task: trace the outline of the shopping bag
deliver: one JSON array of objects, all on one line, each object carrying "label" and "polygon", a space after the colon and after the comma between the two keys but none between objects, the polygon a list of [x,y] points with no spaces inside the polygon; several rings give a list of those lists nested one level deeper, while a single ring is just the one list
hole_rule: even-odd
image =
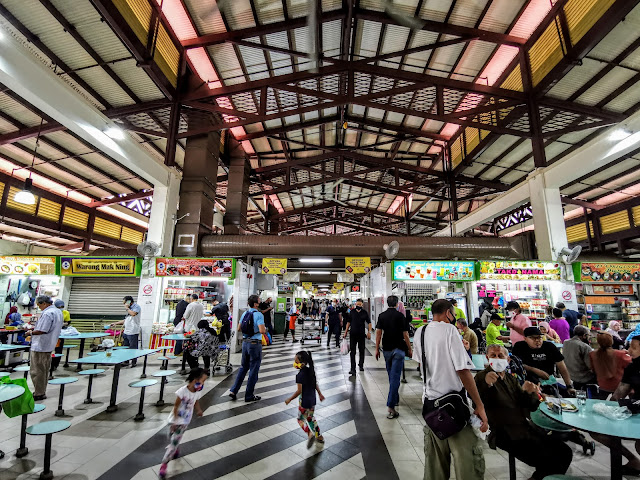
[{"label": "shopping bag", "polygon": [[342,355],[346,355],[349,354],[350,349],[349,344],[346,339],[344,339],[341,341],[340,348],[340,352]]},{"label": "shopping bag", "polygon": [[268,340],[266,334],[262,334],[262,345],[264,346],[268,345]]},{"label": "shopping bag", "polygon": [[181,320],[174,328],[173,333],[176,334],[183,334],[185,331],[185,325],[184,320]]},{"label": "shopping bag", "polygon": [[0,379],[0,384],[12,384],[22,386],[25,390],[24,394],[14,399],[2,404],[2,408],[7,417],[11,418],[27,414],[33,413],[35,404],[33,396],[27,385],[27,380],[23,378],[17,379],[11,379],[8,377],[4,377]]}]

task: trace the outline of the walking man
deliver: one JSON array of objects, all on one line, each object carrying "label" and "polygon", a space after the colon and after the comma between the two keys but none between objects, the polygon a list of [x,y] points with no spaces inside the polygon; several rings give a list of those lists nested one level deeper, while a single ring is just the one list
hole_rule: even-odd
[{"label": "walking man", "polygon": [[[112,323],[112,327],[120,325],[124,325],[123,336],[124,338],[123,345],[129,347],[129,349],[137,349],[139,337],[141,331],[140,322],[140,316],[141,308],[138,304],[134,302],[133,297],[129,296],[125,296],[123,299],[123,304],[125,307],[127,315],[126,315],[124,320]],[[137,359],[133,359],[131,363],[131,368],[136,367],[137,363]],[[129,365],[129,361],[122,363],[125,365]]]},{"label": "walking man", "polygon": [[[432,305],[433,321],[427,325],[419,327],[414,334],[414,350],[413,359],[420,363],[424,383],[423,392],[423,414],[436,410],[435,401],[446,395],[455,394],[459,395],[466,401],[467,393],[474,402],[476,414],[482,422],[480,430],[485,433],[488,428],[488,420],[471,371],[473,364],[464,347],[460,335],[455,326],[455,312],[452,304],[444,299],[438,299]],[[483,480],[485,471],[484,457],[482,447],[471,426],[467,424],[461,431],[442,440],[427,425],[424,429],[424,447],[425,457],[424,480],[449,480],[452,455],[456,479],[461,480]]]},{"label": "walking man", "polygon": [[46,392],[53,351],[59,338],[63,323],[63,318],[62,311],[55,307],[50,297],[45,295],[41,295],[36,298],[36,303],[38,307],[42,312],[30,337],[31,345],[31,361],[30,374],[34,387],[34,400],[38,401],[46,399]]},{"label": "walking man", "polygon": [[375,357],[377,361],[380,357],[380,348],[381,342],[390,384],[387,403],[388,411],[387,419],[396,419],[399,415],[396,408],[399,404],[399,386],[404,363],[405,355],[413,356],[405,317],[397,310],[398,296],[392,295],[387,298],[388,309],[380,314],[376,326],[376,342]]},{"label": "walking man", "polygon": [[273,335],[272,317],[272,313],[271,313],[273,309],[272,304],[272,297],[268,297],[265,302],[260,303],[258,310],[263,314],[266,328],[270,335]]},{"label": "walking man", "polygon": [[328,326],[327,347],[330,347],[331,339],[332,335],[336,335],[335,336],[336,347],[339,347],[339,343],[340,335],[342,328],[342,318],[337,301],[335,301],[334,304],[329,306],[326,313]]},{"label": "walking man", "polygon": [[363,299],[357,299],[355,306],[346,322],[346,329],[344,335],[345,340],[350,331],[350,349],[351,369],[349,373],[350,377],[356,375],[356,360],[356,345],[359,351],[359,370],[364,372],[365,342],[365,337],[371,340],[371,323],[368,312],[363,309]]},{"label": "walking man", "polygon": [[263,314],[257,310],[260,303],[259,295],[251,295],[248,300],[249,309],[243,314],[238,325],[238,332],[242,331],[243,336],[242,351],[242,362],[240,367],[234,384],[230,391],[229,395],[232,400],[236,400],[238,392],[244,380],[246,374],[249,373],[247,387],[245,393],[245,402],[259,401],[261,397],[254,394],[254,389],[257,382],[262,356],[262,334],[266,333]]}]

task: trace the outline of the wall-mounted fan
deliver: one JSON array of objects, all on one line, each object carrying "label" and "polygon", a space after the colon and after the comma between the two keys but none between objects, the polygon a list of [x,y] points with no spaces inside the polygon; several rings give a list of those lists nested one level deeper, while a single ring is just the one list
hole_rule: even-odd
[{"label": "wall-mounted fan", "polygon": [[385,252],[385,255],[388,260],[391,260],[396,257],[399,251],[400,246],[398,242],[397,241],[393,241],[388,244],[384,244],[383,248]]}]

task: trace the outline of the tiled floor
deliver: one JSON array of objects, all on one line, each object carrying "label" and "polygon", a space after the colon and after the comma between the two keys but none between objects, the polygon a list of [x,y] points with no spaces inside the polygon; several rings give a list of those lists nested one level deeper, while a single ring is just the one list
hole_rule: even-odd
[{"label": "tiled floor", "polygon": [[[401,385],[400,417],[396,420],[386,419],[387,375],[382,362],[367,354],[364,373],[359,373],[355,380],[348,377],[349,361],[334,348],[310,345],[304,347],[313,351],[319,382],[327,400],[318,405],[316,416],[327,443],[306,449],[306,436],[297,425],[295,405],[285,406],[284,401],[295,389],[295,371],[292,366],[294,353],[301,348],[277,337],[274,346],[266,347],[256,393],[263,399],[255,404],[231,401],[226,395],[235,375],[218,374],[207,381],[202,404],[205,411],[203,418],[195,418],[183,438],[180,458],[170,463],[169,478],[190,480],[211,479],[246,480],[283,479],[422,479],[424,460],[423,421],[421,417],[421,383],[413,362],[407,362],[407,383]],[[155,407],[159,386],[147,389],[144,422],[132,421],[138,407],[139,390],[128,388],[128,383],[139,378],[140,367],[121,371],[117,413],[106,413],[112,379],[110,370],[95,379],[92,396],[97,403],[85,406],[86,378],[66,387],[64,404],[72,428],[53,437],[52,468],[56,478],[71,480],[155,480],[167,440],[166,419],[174,399],[173,392],[184,383],[181,376],[171,377],[165,393],[166,407]],[[37,479],[43,467],[44,438],[28,437],[29,455],[19,460],[14,455],[19,442],[20,418],[0,417],[0,448],[7,454],[0,462],[0,480]],[[574,458],[569,474],[586,479],[609,479],[609,458],[607,450],[598,445],[595,457],[585,457],[575,445]],[[508,466],[506,453],[486,447],[486,479],[508,479]],[[46,410],[29,419],[30,423],[55,419],[58,387],[49,386]],[[533,470],[527,466],[518,462],[518,478],[528,479]],[[74,376],[74,370],[60,367],[59,376]],[[159,361],[152,360],[149,368],[151,372],[159,368]]]}]

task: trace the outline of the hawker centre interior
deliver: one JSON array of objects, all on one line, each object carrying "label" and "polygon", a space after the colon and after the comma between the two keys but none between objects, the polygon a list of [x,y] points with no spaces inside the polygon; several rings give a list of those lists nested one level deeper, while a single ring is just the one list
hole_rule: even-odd
[{"label": "hawker centre interior", "polygon": [[304,479],[549,480],[640,479],[640,0],[0,0],[0,480]]}]

